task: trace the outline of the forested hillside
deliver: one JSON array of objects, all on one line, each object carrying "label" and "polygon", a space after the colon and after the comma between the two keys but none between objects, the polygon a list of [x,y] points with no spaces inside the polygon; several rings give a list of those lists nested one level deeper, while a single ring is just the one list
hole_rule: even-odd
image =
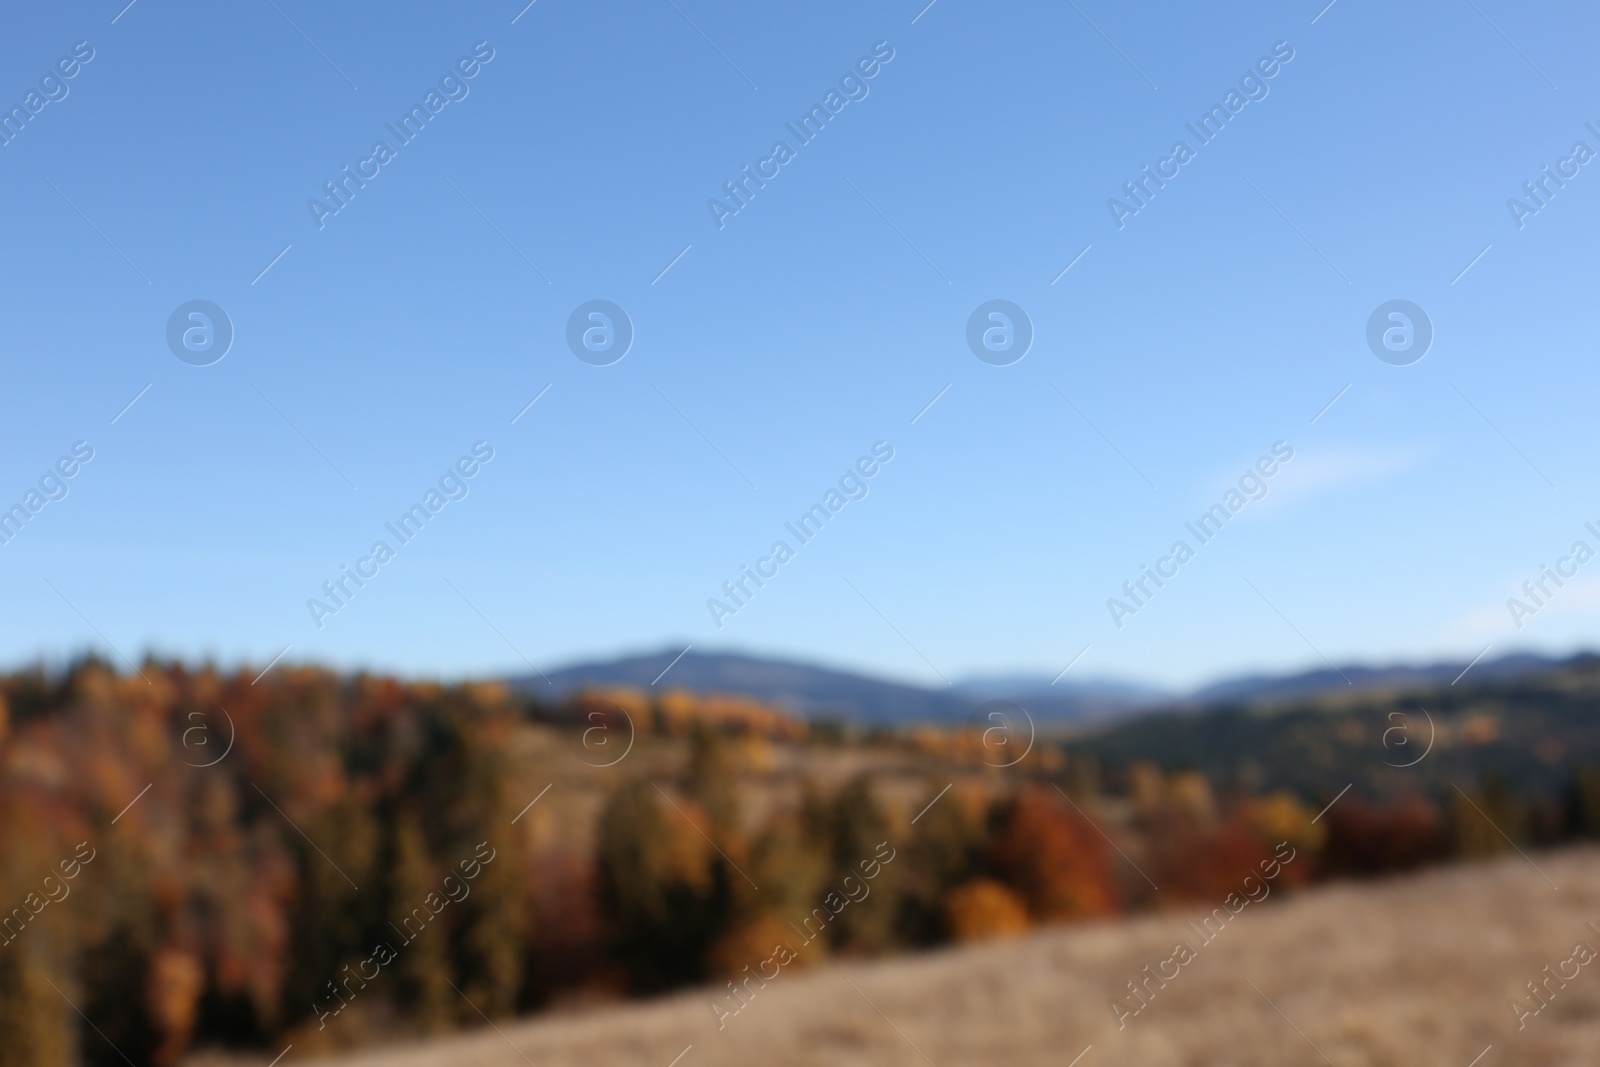
[{"label": "forested hillside", "polygon": [[[1021,715],[998,727],[865,733],[806,724],[740,697],[618,690],[539,703],[496,686],[442,686],[283,667],[260,678],[148,661],[132,674],[90,660],[57,672],[24,671],[0,682],[0,1065],[172,1064],[197,1047],[311,1053],[587,1002],[722,982],[724,1013],[741,1011],[740,984],[835,957],[880,956],[1073,921],[1227,899],[1251,873],[1269,871],[1277,895],[1331,876],[1376,873],[1596,833],[1600,779],[1582,767],[1592,749],[1592,668],[1429,698],[1437,736],[1430,750],[1414,716],[1406,742],[1388,715],[1411,698],[1266,713],[1234,711],[1127,726],[1095,738],[1036,737]],[[1562,746],[1519,742],[1524,721]]]}]

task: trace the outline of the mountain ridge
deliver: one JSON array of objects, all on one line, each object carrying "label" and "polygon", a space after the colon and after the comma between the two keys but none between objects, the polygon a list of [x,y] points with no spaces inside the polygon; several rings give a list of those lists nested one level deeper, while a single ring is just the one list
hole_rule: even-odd
[{"label": "mountain ridge", "polygon": [[744,695],[812,719],[836,719],[864,725],[895,726],[921,722],[950,723],[975,716],[985,701],[1008,700],[1023,705],[1037,721],[1054,724],[1098,723],[1143,714],[1185,712],[1225,704],[1275,704],[1342,692],[1354,693],[1448,684],[1468,671],[1477,680],[1511,678],[1554,668],[1589,654],[1558,657],[1519,652],[1483,662],[1448,661],[1380,666],[1350,665],[1277,674],[1257,673],[1225,677],[1186,692],[1175,692],[1116,678],[1055,679],[1023,674],[978,676],[939,690],[793,659],[738,653],[668,649],[579,662],[536,675],[515,676],[505,680],[516,692],[533,697],[557,697],[587,688],[679,689]]}]

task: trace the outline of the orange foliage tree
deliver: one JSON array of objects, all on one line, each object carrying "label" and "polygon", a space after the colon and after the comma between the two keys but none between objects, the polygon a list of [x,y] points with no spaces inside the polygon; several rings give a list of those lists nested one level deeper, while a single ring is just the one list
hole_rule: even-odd
[{"label": "orange foliage tree", "polygon": [[1110,865],[1108,844],[1082,814],[1070,808],[1055,791],[1042,787],[1028,787],[997,814],[997,829],[990,851],[990,864],[1000,880],[1022,899],[1035,920],[1046,922],[1080,919],[1111,914],[1118,910],[1118,894]]}]

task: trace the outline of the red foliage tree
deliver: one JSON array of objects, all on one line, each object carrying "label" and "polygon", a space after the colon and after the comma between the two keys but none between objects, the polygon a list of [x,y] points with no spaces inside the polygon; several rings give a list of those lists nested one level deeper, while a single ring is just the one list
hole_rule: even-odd
[{"label": "red foliage tree", "polygon": [[1444,818],[1437,807],[1425,798],[1412,797],[1379,808],[1352,796],[1334,807],[1327,815],[1328,830],[1326,845],[1321,860],[1321,872],[1327,876],[1368,876],[1412,869],[1437,860],[1445,854],[1448,839]]},{"label": "red foliage tree", "polygon": [[1084,816],[1069,808],[1059,796],[1044,788],[1029,788],[1007,804],[1000,813],[989,859],[997,877],[1025,902],[1031,915],[1041,921],[1075,920],[1114,913],[1119,905],[1106,842]]}]

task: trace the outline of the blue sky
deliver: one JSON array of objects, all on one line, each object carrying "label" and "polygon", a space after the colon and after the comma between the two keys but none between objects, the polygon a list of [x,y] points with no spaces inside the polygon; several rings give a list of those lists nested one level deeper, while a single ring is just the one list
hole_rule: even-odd
[{"label": "blue sky", "polygon": [[[706,0],[425,4],[94,2],[10,13],[0,48],[0,100],[11,109],[84,40],[94,53],[0,151],[0,186],[12,207],[0,287],[7,387],[0,401],[0,504],[17,503],[79,440],[95,453],[0,551],[0,648],[10,663],[93,648],[264,665],[273,657],[459,678],[673,644],[800,656],[920,682],[1018,670],[1123,676],[1179,686],[1235,671],[1592,646],[1600,561],[1582,568],[1516,628],[1505,603],[1600,521],[1587,433],[1596,383],[1593,234],[1600,206],[1600,164],[1585,165],[1519,227],[1506,202],[1583,142],[1600,151],[1600,86],[1586,47],[1600,18],[1569,5],[1463,0],[1398,9],[1354,1],[1160,8],[1106,4],[824,3],[782,10]],[[1279,440],[1295,456],[1120,629],[1106,605]],[[880,440],[895,456],[720,629],[706,606]],[[1367,348],[1367,318],[1392,298],[1419,304],[1435,330],[1425,359],[1393,367]],[[636,336],[620,362],[594,367],[567,348],[567,317],[595,298],[623,307]],[[993,298],[1021,306],[1036,336],[1020,362],[994,367],[967,348],[967,317]],[[221,306],[236,333],[225,359],[194,367],[168,349],[167,318],[196,298]],[[385,530],[481,440],[495,453],[408,545]],[[877,46],[894,54],[808,145],[787,130]],[[1208,145],[1186,130],[1278,47],[1294,53]],[[395,555],[320,628],[306,602],[383,538]],[[1106,203],[1181,140],[1195,155],[1119,230]],[[795,154],[720,230],[707,202],[782,139]],[[387,130],[477,47],[493,52],[408,145]],[[307,202],[382,139],[395,155],[321,227]]]}]

